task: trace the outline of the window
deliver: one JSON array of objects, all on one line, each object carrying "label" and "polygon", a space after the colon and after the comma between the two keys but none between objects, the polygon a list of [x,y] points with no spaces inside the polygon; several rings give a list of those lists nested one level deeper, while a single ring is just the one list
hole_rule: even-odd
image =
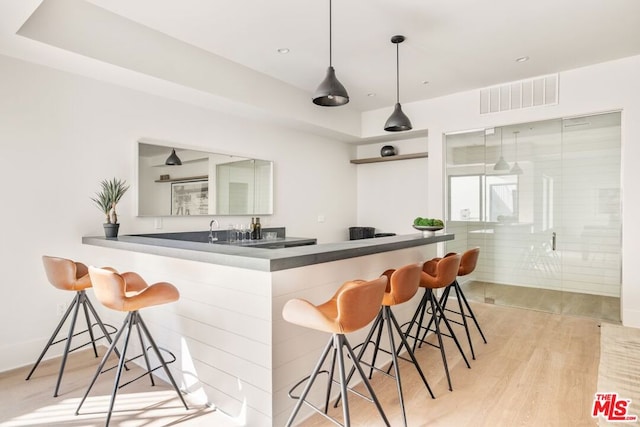
[{"label": "window", "polygon": [[492,175],[477,174],[477,175],[449,176],[449,221],[479,221],[502,222],[518,222],[518,175]]}]

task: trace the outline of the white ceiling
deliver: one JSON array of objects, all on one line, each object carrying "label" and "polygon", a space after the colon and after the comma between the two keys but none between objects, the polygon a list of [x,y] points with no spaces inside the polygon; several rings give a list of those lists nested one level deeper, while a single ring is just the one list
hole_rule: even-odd
[{"label": "white ceiling", "polygon": [[[408,38],[400,47],[400,101],[404,103],[551,73],[640,54],[640,0],[493,0],[484,2],[469,0],[333,0],[333,63],[338,77],[350,93],[349,110],[362,111],[391,107],[395,101],[395,46],[389,42],[392,35],[401,34]],[[233,1],[193,0],[84,0],[139,24],[293,86],[310,101],[311,94],[324,77],[329,58],[328,0],[239,0]],[[77,60],[78,55],[93,56],[77,50],[72,57],[62,44],[25,43],[15,34],[42,0],[1,0],[0,5],[0,53],[21,57],[57,67],[73,70],[71,59]],[[70,23],[83,15],[65,13],[55,18]],[[78,61],[77,73],[85,73],[87,66]],[[522,64],[514,61],[523,55],[531,58]],[[290,48],[289,54],[278,54],[277,48]],[[46,0],[78,4],[81,0]],[[120,41],[114,43],[111,49],[124,47]]]},{"label": "white ceiling", "polygon": [[[401,101],[408,102],[560,71],[623,57],[640,54],[640,0],[493,0],[489,1],[457,0],[333,0],[333,63],[339,78],[349,91],[353,102],[363,111],[392,105],[395,98],[395,49],[389,38],[397,33],[408,38],[400,47]],[[228,1],[192,0],[88,0],[93,3],[137,22],[291,84],[311,93],[323,78],[328,62],[329,21],[328,0],[246,0]],[[284,47],[291,49],[287,55],[278,54],[277,49]],[[527,63],[516,63],[515,58],[530,56]],[[376,98],[367,97],[367,93],[377,93]]]}]

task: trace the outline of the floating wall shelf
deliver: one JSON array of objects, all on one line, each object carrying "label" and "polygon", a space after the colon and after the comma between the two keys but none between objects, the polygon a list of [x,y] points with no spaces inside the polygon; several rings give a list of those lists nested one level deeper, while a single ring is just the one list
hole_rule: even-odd
[{"label": "floating wall shelf", "polygon": [[155,180],[155,182],[172,182],[187,181],[191,181],[208,179],[208,175],[200,175],[202,176],[183,177],[179,178],[175,178],[160,180]]},{"label": "floating wall shelf", "polygon": [[352,159],[350,162],[354,164],[358,164],[371,163],[392,161],[401,160],[415,159],[422,158],[428,158],[428,152],[420,152],[418,153],[407,154],[401,155],[397,155],[384,157],[380,157],[357,159]]}]

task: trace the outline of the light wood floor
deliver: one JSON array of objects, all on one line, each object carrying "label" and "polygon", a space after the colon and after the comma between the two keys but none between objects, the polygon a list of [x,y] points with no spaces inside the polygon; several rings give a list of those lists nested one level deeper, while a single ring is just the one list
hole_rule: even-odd
[{"label": "light wood floor", "polygon": [[[439,351],[431,347],[424,347],[415,353],[436,396],[436,400],[431,400],[411,364],[402,363],[401,370],[409,426],[546,426],[595,426],[598,422],[590,417],[590,412],[597,384],[600,339],[599,322],[594,319],[575,317],[483,304],[472,304],[488,341],[485,345],[477,333],[472,334],[476,356],[468,370],[454,346],[446,345],[454,391],[448,391]],[[373,384],[392,426],[402,426],[402,421],[394,380],[374,373]],[[382,425],[372,404],[355,397],[351,399],[354,425]],[[332,425],[316,414],[304,426],[327,426]],[[455,331],[460,338],[465,333],[459,326]]]},{"label": "light wood floor", "polygon": [[[471,370],[466,367],[450,342],[446,344],[454,391],[448,391],[439,351],[428,345],[415,353],[437,398],[431,400],[412,365],[401,361],[401,368],[409,426],[546,426],[594,426],[598,423],[589,415],[596,390],[600,340],[599,320],[546,313],[536,311],[474,303],[473,307],[489,343],[484,345],[476,332],[472,334],[477,360],[471,360]],[[0,374],[0,426],[98,426],[103,424],[112,382],[110,377],[99,381],[79,416],[74,415],[75,409],[98,362],[89,351],[71,355],[59,398],[52,397],[58,366],[58,360],[45,362],[30,381],[24,380],[30,366]],[[130,426],[155,426],[174,425],[197,426],[240,426],[220,412],[200,406],[185,411],[172,389],[165,386],[150,387],[145,379],[120,390],[111,425]],[[402,422],[394,380],[375,373],[372,384],[393,427],[401,426]],[[353,426],[381,426],[373,405],[353,396],[350,400]],[[334,425],[318,416],[313,416],[300,425],[309,426]],[[456,325],[457,334],[462,338],[463,330]]]}]

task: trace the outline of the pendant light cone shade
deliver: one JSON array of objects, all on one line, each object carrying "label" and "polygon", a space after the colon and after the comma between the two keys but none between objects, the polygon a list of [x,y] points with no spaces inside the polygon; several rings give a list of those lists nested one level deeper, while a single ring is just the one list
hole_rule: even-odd
[{"label": "pendant light cone shade", "polygon": [[396,103],[393,112],[390,117],[386,121],[384,129],[391,132],[411,130],[412,126],[410,121],[408,117],[403,113],[400,103]]},{"label": "pendant light cone shade", "polygon": [[502,153],[503,145],[502,137],[502,133],[501,131],[500,142],[500,156],[498,160],[494,166],[493,169],[497,171],[502,171],[509,170],[509,165],[505,160]]},{"label": "pendant light cone shade", "polygon": [[397,98],[393,113],[391,115],[387,120],[384,127],[384,131],[394,132],[412,130],[412,125],[408,117],[403,113],[399,99],[399,44],[405,40],[405,37],[401,35],[396,35],[391,38],[391,42],[396,45],[396,69],[397,73],[396,86],[396,92]]},{"label": "pendant light cone shade", "polygon": [[515,174],[518,175],[523,174],[523,171],[516,161],[510,171],[511,174]]},{"label": "pendant light cone shade", "polygon": [[517,138],[519,131],[515,131],[517,132],[514,132],[515,138],[515,161],[513,166],[510,171],[511,174],[515,174],[518,175],[523,174],[523,170],[522,169],[518,164],[518,147]]},{"label": "pendant light cone shade", "polygon": [[337,79],[335,74],[335,70],[333,66],[328,66],[327,73],[325,79],[320,83],[313,96],[313,103],[322,106],[340,106],[349,102],[349,96],[345,88]]},{"label": "pendant light cone shade", "polygon": [[499,160],[495,164],[493,169],[498,171],[509,170],[509,166],[508,164],[503,157],[504,156],[500,156]]},{"label": "pendant light cone shade", "polygon": [[320,84],[314,93],[312,100],[314,104],[321,106],[329,107],[345,105],[349,102],[349,96],[345,88],[338,80],[335,74],[335,70],[332,64],[332,13],[331,0],[329,0],[329,65],[325,78]]},{"label": "pendant light cone shade", "polygon": [[172,149],[170,156],[166,159],[165,164],[166,165],[174,166],[175,165],[182,165],[182,163],[180,159],[176,154],[174,149]]}]

